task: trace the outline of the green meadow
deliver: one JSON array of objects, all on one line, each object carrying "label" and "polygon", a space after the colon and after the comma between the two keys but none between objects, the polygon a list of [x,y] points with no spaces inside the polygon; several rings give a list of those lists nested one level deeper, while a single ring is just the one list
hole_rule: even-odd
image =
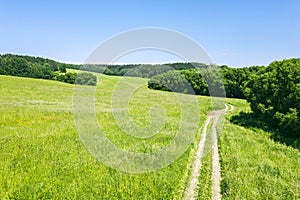
[{"label": "green meadow", "polygon": [[[91,155],[81,141],[76,129],[73,112],[73,85],[53,81],[5,76],[0,76],[0,199],[157,199],[182,199],[186,186],[196,145],[199,141],[201,130],[207,114],[211,109],[211,101],[209,97],[197,96],[199,104],[200,119],[194,141],[183,155],[172,164],[162,169],[152,172],[139,174],[122,172],[104,165]],[[258,129],[247,128],[230,122],[230,117],[242,111],[251,111],[245,100],[229,99],[228,104],[234,105],[234,110],[225,116],[223,130],[219,137],[219,146],[222,178],[221,187],[222,194],[224,199],[300,199],[300,189],[300,153],[298,149],[274,141],[271,137],[271,133]],[[112,111],[112,96],[121,77],[99,75],[96,96],[95,108],[97,119],[107,138],[120,148],[132,152],[150,152],[155,151],[165,146],[172,141],[180,127],[181,114],[179,101],[172,93],[147,89],[147,79],[126,77],[122,79],[124,85],[142,85],[133,92],[129,104],[129,113],[135,123],[141,126],[148,126],[151,122],[149,111],[154,104],[158,104],[165,109],[167,117],[164,125],[158,134],[148,139],[138,138],[133,137],[123,132],[115,121]],[[199,179],[198,199],[210,199],[211,189],[211,153],[208,147],[205,155]],[[193,96],[182,94],[185,99]],[[211,142],[208,138],[207,143]]]},{"label": "green meadow", "polygon": [[300,150],[291,146],[279,141],[274,140],[271,132],[265,131],[260,128],[250,128],[238,125],[230,122],[230,118],[242,111],[247,113],[251,110],[247,102],[243,100],[227,99],[229,104],[234,105],[234,110],[228,113],[224,124],[224,128],[219,140],[219,147],[222,172],[222,178],[221,187],[223,199],[300,199]]},{"label": "green meadow", "polygon": [[[1,161],[0,172],[0,192],[1,198],[29,199],[47,198],[62,199],[68,198],[72,199],[79,198],[126,199],[130,198],[143,199],[161,199],[180,198],[182,190],[182,178],[186,172],[189,159],[190,148],[174,163],[163,169],[150,173],[134,174],[119,172],[100,163],[89,153],[81,142],[75,127],[72,104],[73,85],[52,81],[4,76],[0,76],[0,125],[1,129],[0,136],[0,157]],[[129,110],[133,119],[141,124],[149,123],[148,110],[152,102],[157,102],[165,108],[169,117],[159,134],[147,141],[143,139],[136,139],[123,133],[118,127],[114,120],[111,110],[111,96],[115,86],[120,78],[116,77],[101,76],[97,89],[96,114],[99,121],[108,138],[119,147],[133,152],[148,152],[167,145],[173,138],[179,127],[180,113],[176,99],[173,94],[147,89],[147,80],[138,78],[125,78],[128,84],[145,83],[142,87],[135,91],[129,105],[135,106]],[[210,100],[206,97],[200,97],[199,105],[201,114],[200,124],[204,121],[207,110],[210,109]]]}]

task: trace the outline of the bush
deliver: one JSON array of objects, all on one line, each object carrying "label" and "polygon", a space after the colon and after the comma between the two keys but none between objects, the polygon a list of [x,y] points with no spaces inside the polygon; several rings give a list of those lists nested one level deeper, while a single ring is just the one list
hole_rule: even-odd
[{"label": "bush", "polygon": [[271,63],[268,67],[261,69],[258,73],[253,75],[245,87],[247,87],[246,94],[247,100],[250,104],[253,112],[265,118],[271,126],[278,128],[283,133],[293,137],[299,137],[300,135],[300,95],[300,59],[290,59]]},{"label": "bush", "polygon": [[222,81],[222,77],[220,77],[220,74],[216,73],[218,71],[214,71],[214,65],[211,70],[209,67],[200,69],[189,69],[178,71],[174,71],[174,70],[163,73],[163,74],[152,77],[148,82],[148,87],[152,89],[162,90],[167,91],[171,91],[183,93],[202,95],[220,96],[224,96],[224,90]]},{"label": "bush", "polygon": [[76,77],[75,84],[84,85],[88,85],[93,86],[97,85],[97,77],[91,73],[78,73]]},{"label": "bush", "polygon": [[94,75],[90,73],[77,73],[79,74],[73,73],[63,73],[55,72],[54,75],[54,80],[56,80],[58,81],[72,84],[87,85],[95,86],[97,83],[97,77]]},{"label": "bush", "polygon": [[184,75],[177,71],[168,71],[168,72],[152,77],[148,82],[148,87],[152,89],[156,89],[159,90],[176,92],[181,93],[187,93],[191,94],[193,93],[192,88],[190,84],[186,79]]}]

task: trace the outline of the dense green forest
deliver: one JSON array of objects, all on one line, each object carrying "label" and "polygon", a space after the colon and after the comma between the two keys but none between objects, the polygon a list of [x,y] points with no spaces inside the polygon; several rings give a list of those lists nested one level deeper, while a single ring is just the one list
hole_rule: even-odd
[{"label": "dense green forest", "polygon": [[268,66],[257,66],[241,68],[230,68],[226,66],[220,66],[219,70],[222,77],[221,78],[207,66],[203,68],[199,68],[169,71],[165,73],[152,77],[148,82],[148,87],[152,89],[192,94],[217,96],[210,90],[209,85],[221,85],[221,80],[223,82],[227,97],[245,99],[250,103],[254,117],[273,129],[278,130],[281,134],[290,138],[300,138],[300,59],[288,59],[286,60],[273,62]]},{"label": "dense green forest", "polygon": [[[154,89],[168,91],[172,91],[191,94],[202,95],[209,95],[216,96],[218,95],[213,95],[214,91],[211,91],[211,88],[223,87],[223,91],[225,89],[226,93],[226,97],[235,98],[245,99],[244,89],[245,85],[250,79],[251,74],[256,73],[262,68],[265,68],[262,66],[257,66],[241,68],[229,68],[228,66],[224,66],[206,65],[202,64],[201,68],[196,65],[192,68],[180,70],[173,71],[169,71],[153,77],[149,80],[148,85],[149,88]],[[174,85],[176,85],[176,89],[174,91]],[[212,87],[209,89],[208,87]]]},{"label": "dense green forest", "polygon": [[137,64],[115,65],[108,65],[100,64],[94,65],[90,64],[76,65],[68,65],[67,67],[71,69],[75,69],[79,70],[88,71],[106,74],[106,75],[123,76],[139,77],[146,78],[150,78],[156,75],[158,75],[168,71],[175,70],[181,70],[193,68],[196,66],[200,67],[205,65],[197,63],[170,63],[168,64],[154,64],[156,65],[148,64]]},{"label": "dense green forest", "polygon": [[252,111],[263,121],[267,122],[271,127],[275,127],[279,129],[279,131],[289,137],[294,138],[300,137],[300,59],[288,59],[290,60],[277,61],[273,62],[268,66],[261,69],[256,73],[251,74],[250,81],[246,82],[244,91],[248,102],[250,103]]},{"label": "dense green forest", "polygon": [[91,85],[96,85],[97,79],[93,74],[89,73],[78,73],[80,74],[72,73],[67,73],[65,68],[72,66],[72,65],[57,62],[49,59],[37,57],[6,54],[7,55],[0,55],[0,75],[7,75],[25,77],[45,79],[55,80],[59,81],[73,84],[74,83],[78,84]]},{"label": "dense green forest", "polygon": [[61,63],[50,59],[38,57],[19,55],[6,54],[4,55],[0,55],[0,74],[7,75],[27,77],[36,78],[49,79],[53,79],[69,83],[73,83],[73,74],[68,74],[60,76],[58,75],[62,73],[66,73],[66,69],[74,69],[84,71],[94,72],[101,73],[108,75],[123,76],[127,76],[149,78],[163,73],[169,71],[174,70],[181,70],[193,68],[196,66],[201,67],[206,66],[198,63],[175,63],[154,65],[142,64],[113,65],[96,64],[71,64]]}]

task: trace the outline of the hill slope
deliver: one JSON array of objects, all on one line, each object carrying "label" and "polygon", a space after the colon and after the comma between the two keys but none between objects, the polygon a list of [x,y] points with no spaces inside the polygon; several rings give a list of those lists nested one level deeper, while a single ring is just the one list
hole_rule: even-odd
[{"label": "hill slope", "polygon": [[[182,157],[169,166],[161,170],[145,174],[129,174],[120,172],[105,166],[99,162],[89,153],[81,142],[75,127],[72,106],[72,97],[74,85],[54,81],[4,76],[0,76],[0,198],[30,199],[45,198],[79,198],[126,199],[130,198],[145,199],[181,199],[184,186],[185,178],[189,173],[189,162],[194,150],[194,144],[184,153]],[[243,100],[231,99],[227,101],[236,108],[226,118],[223,132],[220,136],[219,148],[221,159],[222,181],[222,194],[224,199],[298,199],[299,195],[300,171],[299,173],[300,155],[299,150],[271,140],[271,134],[259,129],[252,129],[234,124],[230,121],[231,116],[235,115],[240,111],[249,111],[249,105]],[[154,102],[164,107],[168,115],[168,120],[158,135],[149,139],[138,139],[126,134],[118,127],[111,112],[111,96],[115,90],[115,86],[122,77],[117,77],[101,75],[96,95],[96,113],[98,120],[109,139],[120,148],[134,152],[151,152],[167,145],[173,138],[178,129],[181,116],[178,101],[172,93],[147,89],[147,79],[125,77],[122,83],[130,85],[142,84],[132,95],[130,101],[130,114],[137,124],[145,126],[151,122],[148,113]],[[211,172],[211,151],[207,149],[207,153],[203,160],[199,180],[199,199],[205,199],[210,198]],[[199,131],[195,138],[195,142],[199,140],[201,130],[206,114],[210,109],[210,98],[198,96],[200,112]],[[185,98],[191,98],[191,95],[184,95]]]}]

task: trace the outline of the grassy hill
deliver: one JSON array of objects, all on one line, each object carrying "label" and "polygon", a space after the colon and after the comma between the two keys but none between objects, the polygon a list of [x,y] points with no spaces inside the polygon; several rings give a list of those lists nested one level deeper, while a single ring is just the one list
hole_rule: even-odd
[{"label": "grassy hill", "polygon": [[[73,85],[52,81],[4,76],[0,76],[0,139],[0,165],[0,198],[7,198],[27,199],[36,198],[56,198],[60,199],[71,198],[93,198],[100,197],[104,199],[137,198],[151,198],[168,199],[180,195],[181,180],[185,173],[189,155],[189,150],[177,161],[164,169],[151,173],[134,175],[120,172],[103,165],[87,152],[86,148],[81,142],[75,128],[74,119],[72,111],[72,99]],[[121,148],[132,151],[140,152],[151,151],[166,145],[172,140],[178,128],[178,120],[180,120],[180,112],[177,108],[178,104],[173,94],[147,89],[147,80],[139,78],[126,78],[128,84],[145,82],[144,86],[135,92],[131,101],[135,108],[130,111],[137,123],[145,124],[149,123],[148,109],[154,101],[164,106],[170,117],[160,134],[148,140],[136,139],[123,133],[114,122],[111,110],[111,96],[114,86],[121,77],[108,77],[103,75],[97,89],[97,93],[96,112],[98,119],[110,140]],[[201,115],[201,124],[205,119],[205,114],[210,106],[209,98],[203,97],[200,105]]]},{"label": "grassy hill", "polygon": [[[191,155],[194,148],[194,144],[184,153],[182,157],[166,168],[154,172],[142,174],[130,174],[121,172],[105,166],[99,162],[89,153],[81,142],[75,127],[72,105],[73,85],[53,81],[5,76],[0,76],[0,198],[27,199],[49,198],[60,199],[73,198],[82,199],[133,199],[181,199]],[[270,138],[270,134],[260,130],[254,130],[234,124],[229,121],[231,115],[237,114],[241,110],[250,110],[245,101],[232,99],[228,101],[235,107],[233,112],[226,117],[223,133],[220,137],[220,148],[222,175],[223,176],[222,187],[223,196],[228,199],[297,199],[299,195],[300,171],[299,173],[300,155],[299,150],[275,142]],[[127,84],[143,84],[132,95],[130,101],[130,114],[134,121],[143,127],[150,123],[148,112],[155,102],[160,105],[166,110],[168,118],[160,133],[149,139],[140,139],[127,135],[118,127],[111,112],[111,97],[117,84],[121,77],[117,77],[101,75],[98,82],[96,97],[96,116],[106,135],[114,144],[123,149],[134,152],[151,152],[167,145],[174,137],[179,128],[179,123],[181,119],[180,106],[175,96],[172,93],[147,89],[147,79],[126,77],[123,81]],[[205,199],[208,194],[205,186],[210,184],[209,171],[210,160],[206,156],[201,174],[199,197]],[[205,119],[206,113],[211,109],[210,98],[198,96],[200,112],[199,130],[196,135],[195,142],[199,140],[201,128]],[[191,95],[184,95],[185,98],[191,98]]]}]

